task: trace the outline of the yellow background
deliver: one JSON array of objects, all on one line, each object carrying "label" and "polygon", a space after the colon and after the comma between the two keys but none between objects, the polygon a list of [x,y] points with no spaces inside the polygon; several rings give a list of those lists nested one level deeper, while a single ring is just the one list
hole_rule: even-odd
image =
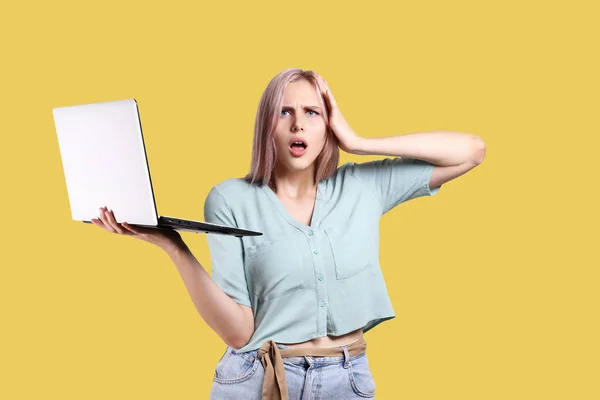
[{"label": "yellow background", "polygon": [[[226,345],[199,317],[177,271],[166,254],[150,244],[72,221],[51,108],[134,97],[139,104],[159,214],[202,220],[204,200],[211,186],[223,180],[249,172],[254,121],[258,100],[270,79],[286,67],[313,69],[326,78],[344,116],[360,136],[375,137],[423,131],[447,130],[481,135],[488,147],[484,164],[444,186],[436,196],[406,202],[381,220],[381,264],[397,316],[365,335],[379,399],[600,399],[597,188],[599,120],[598,9],[590,2],[480,2],[474,1],[378,2],[351,5],[346,2],[153,2],[5,1],[0,4],[0,91],[2,251],[0,261],[0,399],[207,399],[215,367]],[[206,235],[183,232],[182,237],[210,273]],[[383,158],[342,153],[340,163]]]}]

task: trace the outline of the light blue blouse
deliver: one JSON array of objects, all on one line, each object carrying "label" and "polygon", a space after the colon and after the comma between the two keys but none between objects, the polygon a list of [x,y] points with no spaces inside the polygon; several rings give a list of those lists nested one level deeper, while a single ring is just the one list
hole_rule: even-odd
[{"label": "light blue blouse", "polygon": [[395,317],[379,262],[379,220],[382,215],[401,203],[422,196],[431,196],[437,193],[441,186],[429,190],[429,181],[435,165],[423,160],[397,157],[361,163],[348,162],[337,168],[334,175],[319,182],[311,224],[307,226],[292,217],[269,186],[258,183],[250,184],[242,178],[233,178],[220,182],[211,189],[204,204],[204,219],[208,222],[234,226],[262,232],[262,236],[237,237],[214,234],[207,234],[209,246],[213,281],[237,303],[253,307],[255,330],[248,344],[235,351],[239,353],[256,350],[268,339],[280,343],[296,343],[328,335],[339,336],[362,327],[366,332],[384,321]]}]

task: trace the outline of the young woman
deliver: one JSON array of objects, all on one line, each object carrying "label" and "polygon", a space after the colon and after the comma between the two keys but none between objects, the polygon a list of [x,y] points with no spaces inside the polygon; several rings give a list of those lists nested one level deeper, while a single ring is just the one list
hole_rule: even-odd
[{"label": "young woman", "polygon": [[[101,208],[100,219],[93,222],[109,231],[141,238],[162,247],[174,261],[201,316],[228,345],[216,367],[210,399],[346,399],[374,397],[376,385],[369,366],[364,333],[381,323],[395,317],[379,263],[379,218],[398,204],[418,197],[436,195],[442,184],[467,172],[483,161],[485,146],[478,136],[452,132],[429,132],[373,139],[359,137],[344,119],[326,82],[312,70],[286,69],[273,78],[262,95],[256,116],[250,173],[242,178],[227,179],[211,188],[204,205],[204,217],[207,222],[236,226],[263,232],[262,236],[239,237],[207,234],[212,266],[212,277],[207,274],[176,231],[166,232],[116,223],[113,214]],[[395,157],[363,163],[350,162],[338,167],[339,148],[349,153],[391,155]]]}]

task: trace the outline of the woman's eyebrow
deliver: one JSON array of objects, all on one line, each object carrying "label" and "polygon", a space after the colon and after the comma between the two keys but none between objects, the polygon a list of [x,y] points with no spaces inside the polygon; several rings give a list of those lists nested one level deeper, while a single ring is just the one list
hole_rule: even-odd
[{"label": "woman's eyebrow", "polygon": [[[302,107],[305,108],[312,108],[321,110],[321,107],[317,106],[309,105]],[[286,108],[290,108],[294,109],[293,108],[292,106],[287,106],[285,105],[281,107]]]}]

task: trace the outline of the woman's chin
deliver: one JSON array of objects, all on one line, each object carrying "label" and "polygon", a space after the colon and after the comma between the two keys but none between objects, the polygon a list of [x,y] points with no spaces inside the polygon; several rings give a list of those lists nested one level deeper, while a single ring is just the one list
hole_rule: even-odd
[{"label": "woman's chin", "polygon": [[286,162],[288,169],[293,170],[304,170],[311,166],[311,165],[314,160],[309,158],[305,156],[299,157],[298,158],[294,157],[289,158]]}]

